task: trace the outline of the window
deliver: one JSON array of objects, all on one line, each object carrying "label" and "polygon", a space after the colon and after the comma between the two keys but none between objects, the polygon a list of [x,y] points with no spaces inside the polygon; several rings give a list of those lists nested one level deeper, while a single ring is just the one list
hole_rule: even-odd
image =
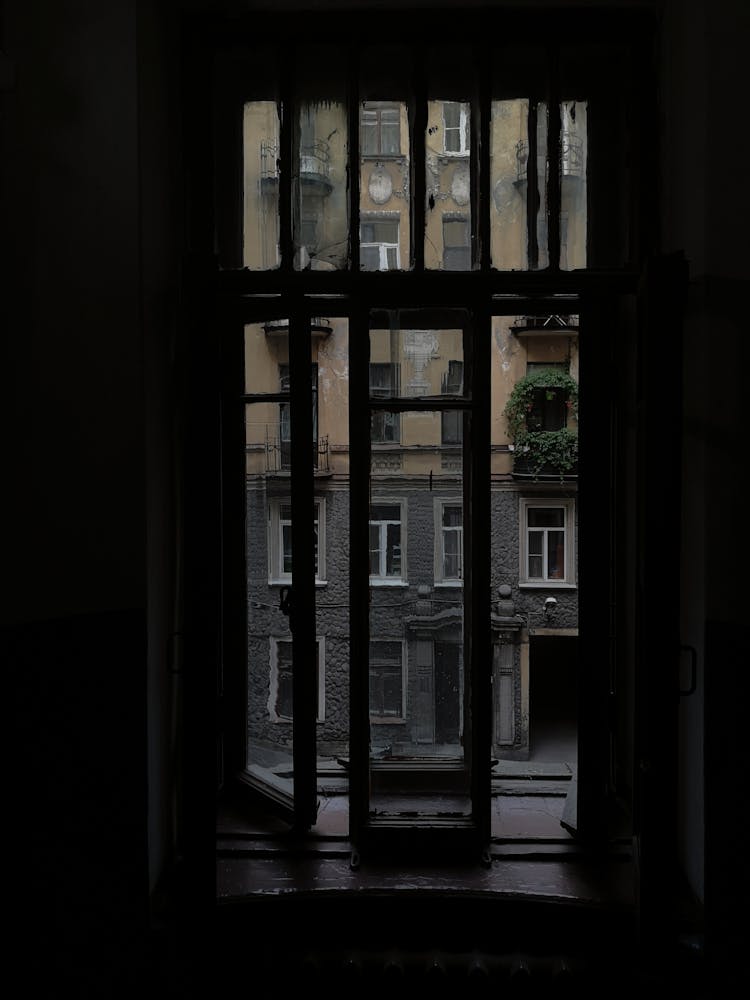
[{"label": "window", "polygon": [[438,500],[435,505],[436,515],[436,565],[435,582],[457,584],[463,579],[463,517],[462,504],[454,500]]},{"label": "window", "polygon": [[470,118],[469,104],[454,102],[445,102],[443,106],[444,130],[444,151],[450,153],[468,154],[470,150],[470,134],[469,130]]},{"label": "window", "polygon": [[[463,438],[463,412],[459,410],[443,410],[441,414],[441,444],[446,445],[461,445]],[[463,395],[463,378],[464,370],[463,361],[449,360],[447,372],[444,374],[441,388],[444,395]]]},{"label": "window", "polygon": [[[271,637],[270,642],[269,702],[268,707],[269,717],[272,722],[291,722],[293,718],[293,693],[292,670],[293,658],[291,638],[281,638]],[[325,717],[324,648],[324,639],[316,639],[317,661],[316,682],[315,686],[317,707],[316,718],[318,722],[323,722]]]},{"label": "window", "polygon": [[[270,500],[268,507],[268,521],[269,583],[287,583],[292,581],[292,527],[291,504],[289,500]],[[313,532],[315,575],[317,583],[325,583],[325,499],[315,499],[313,510]]]},{"label": "window", "polygon": [[[644,111],[630,97],[644,95],[644,60],[632,59],[628,39],[600,89],[602,60],[585,58],[594,30],[556,32],[565,22],[546,23],[543,38],[516,12],[513,31],[492,34],[483,15],[451,24],[467,36],[461,58],[434,59],[424,34],[399,23],[399,43],[413,56],[386,91],[380,46],[352,30],[345,60],[337,60],[327,18],[286,19],[281,33],[261,14],[256,32],[231,49],[231,68],[210,89],[190,147],[201,177],[215,176],[202,218],[216,221],[216,295],[222,386],[221,499],[235,519],[222,520],[221,596],[229,602],[265,526],[235,499],[253,492],[260,497],[281,489],[294,506],[294,660],[311,659],[321,611],[341,612],[341,652],[328,649],[329,716],[333,716],[334,684],[352,698],[337,735],[348,741],[352,841],[365,851],[394,835],[438,836],[419,807],[395,830],[378,823],[371,793],[382,773],[370,753],[368,714],[405,721],[399,752],[408,758],[410,785],[394,788],[427,802],[435,770],[449,772],[460,803],[440,830],[474,852],[490,843],[494,819],[490,767],[494,709],[490,677],[495,643],[523,646],[523,624],[539,611],[537,597],[517,590],[577,587],[576,494],[586,492],[586,546],[581,551],[581,576],[593,584],[558,601],[572,628],[585,607],[587,655],[581,668],[594,670],[596,643],[608,642],[613,574],[595,575],[597,542],[616,548],[632,525],[610,524],[614,472],[625,482],[633,462],[614,435],[628,372],[619,367],[628,345],[648,225],[628,204],[629,191],[654,196],[639,172],[650,146]],[[581,313],[581,370],[588,382],[585,456],[597,462],[590,480],[536,483],[518,479],[502,407],[523,374],[528,343],[504,326],[505,317]],[[271,376],[231,399],[243,343],[245,368],[289,361],[291,420],[286,431],[296,455],[305,454],[314,423],[309,406],[308,365],[320,364],[320,426],[332,436],[332,478],[298,460],[282,488],[262,470],[260,430],[252,441],[235,410],[252,408],[253,427],[273,422],[285,400]],[[317,814],[315,724],[308,672],[295,670],[294,782],[290,807],[297,829],[311,829]],[[447,692],[461,664],[459,751],[425,769],[422,750],[437,725],[436,641],[459,644],[440,655]],[[259,136],[228,127],[248,102],[268,103],[278,97],[278,171],[260,177]],[[322,492],[327,497],[329,607],[316,603],[316,540],[299,518]],[[249,676],[247,609],[263,599],[258,586],[221,620],[228,664],[241,662]],[[514,741],[528,719],[527,650],[512,649]],[[279,507],[271,533],[271,576],[287,579],[292,557],[287,511]],[[602,788],[609,736],[593,731],[578,788]],[[241,266],[243,242],[277,241],[279,265],[264,271]],[[584,159],[577,174],[563,139],[560,108],[577,95],[575,119]],[[314,202],[319,251],[309,267],[298,267],[300,220]],[[287,316],[289,352],[262,331],[241,343],[240,325]],[[540,428],[563,426],[562,401],[555,392],[531,405],[530,421]],[[401,716],[395,715],[396,660],[368,644],[405,636],[409,669],[401,662]],[[397,143],[395,105],[361,103],[377,93],[403,97]],[[261,651],[255,702],[245,714],[265,708],[265,659]],[[319,158],[303,171],[295,161],[301,146],[313,142]],[[339,499],[348,518],[341,545],[332,543]],[[335,331],[325,340],[310,322],[323,308]],[[409,162],[361,163],[397,149],[409,151]],[[346,413],[325,410],[346,378]],[[602,391],[603,372],[618,378],[618,393]],[[247,685],[235,680],[236,701],[245,712]],[[400,243],[409,248],[409,265],[398,271]],[[238,186],[245,198],[244,217],[235,221]],[[573,270],[560,272],[563,243]],[[534,358],[548,356],[544,342],[537,339]],[[454,746],[454,715],[443,726]],[[282,71],[294,52],[295,74]],[[377,662],[372,672],[363,663],[372,652]],[[560,337],[549,356],[563,356]],[[471,144],[483,154],[472,163]],[[272,259],[258,250],[248,259]],[[513,600],[497,598],[509,586]]]},{"label": "window", "polygon": [[364,216],[361,222],[360,231],[360,261],[361,269],[367,271],[375,271],[396,270],[400,268],[399,240],[399,218]]},{"label": "window", "polygon": [[369,650],[369,715],[372,722],[380,720],[390,722],[405,718],[404,645],[401,640],[371,640]]},{"label": "window", "polygon": [[520,581],[523,586],[575,586],[575,546],[574,542],[575,528],[574,522],[575,504],[573,499],[522,498],[520,499],[521,547]]},{"label": "window", "polygon": [[467,217],[444,215],[443,220],[443,270],[459,271],[471,269],[471,257],[470,224]]},{"label": "window", "polygon": [[370,582],[403,582],[405,578],[405,564],[403,556],[402,525],[402,506],[400,502],[387,503],[383,502],[371,505],[369,526],[370,542]]},{"label": "window", "polygon": [[[377,398],[391,398],[399,395],[400,387],[400,368],[398,363],[389,363],[371,363],[369,368],[370,396]],[[398,443],[400,439],[400,416],[399,412],[383,411],[376,411],[371,414],[371,442],[376,443]]]},{"label": "window", "polygon": [[362,107],[360,120],[361,128],[361,151],[363,156],[393,156],[401,154],[400,131],[400,105],[393,103],[365,102]]},{"label": "window", "polygon": [[[279,408],[279,434],[277,447],[281,462],[280,469],[289,470],[291,463],[291,411],[289,403],[280,403]],[[313,465],[317,466],[319,457],[318,438],[318,364],[312,364],[311,369],[313,452]],[[289,392],[290,386],[289,364],[279,364],[279,388],[281,392]]]},{"label": "window", "polygon": [[[568,412],[568,394],[566,390],[560,387],[549,386],[536,389],[533,396],[532,407],[526,418],[526,423],[528,431],[554,431],[559,430],[567,425]],[[569,368],[568,364],[564,362],[541,363],[537,362],[527,362],[527,374],[545,370],[556,370],[567,372]]]}]

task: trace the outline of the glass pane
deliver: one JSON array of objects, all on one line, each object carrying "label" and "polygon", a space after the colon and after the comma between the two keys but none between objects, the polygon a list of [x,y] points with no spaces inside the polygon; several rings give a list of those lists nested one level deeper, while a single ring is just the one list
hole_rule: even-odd
[{"label": "glass pane", "polygon": [[470,135],[471,109],[469,103],[431,99],[428,103],[426,145],[425,267],[430,269],[471,270],[471,190]]},{"label": "glass pane", "polygon": [[[573,523],[577,479],[562,475],[558,467],[535,473],[536,448],[544,448],[544,439],[525,439],[528,398],[522,392],[528,373],[552,372],[552,378],[578,374],[577,326],[571,325],[569,316],[554,316],[495,316],[492,320],[491,472],[490,497],[492,526],[490,564],[493,605],[493,674],[492,747],[497,762],[492,768],[492,831],[494,836],[528,836],[557,838],[569,836],[560,824],[568,795],[576,795],[577,745],[577,677],[578,591],[558,584],[576,579],[566,563],[570,549],[569,524]],[[523,782],[532,777],[543,777],[550,794],[534,797],[524,793]],[[521,419],[515,421],[517,401]],[[560,435],[560,431],[534,433]]]},{"label": "glass pane", "polygon": [[410,256],[410,183],[409,132],[406,103],[400,102],[366,101],[360,106],[361,175],[360,180],[360,265],[362,270],[394,270],[408,267]]},{"label": "glass pane", "polygon": [[[245,406],[247,618],[248,693],[248,728],[247,769],[257,779],[291,795],[293,791],[293,743],[292,646],[289,619],[281,607],[292,583],[291,523],[291,503],[269,487],[280,460],[278,425],[273,419],[279,404],[259,402]],[[265,374],[271,381],[273,362],[269,357],[255,357],[272,370]]]},{"label": "glass pane", "polygon": [[587,267],[587,102],[567,101],[561,104],[561,134],[560,139],[561,167],[560,268],[564,270]]},{"label": "glass pane", "polygon": [[547,575],[548,579],[564,579],[565,575],[565,537],[564,532],[556,531],[549,531],[547,534]]},{"label": "glass pane", "polygon": [[[460,400],[465,392],[463,365],[463,318],[459,311],[428,314],[417,309],[391,313],[376,312],[371,315],[370,344],[370,398],[372,427],[398,427],[398,437],[372,442],[370,477],[370,522],[371,572],[369,594],[370,649],[369,654],[371,777],[371,808],[376,816],[415,811],[429,815],[445,810],[458,815],[469,814],[469,775],[463,759],[469,724],[469,692],[463,664],[463,518],[463,451],[460,443],[447,449],[443,441],[444,416],[451,414],[454,424],[463,423],[462,410],[439,411],[431,407],[430,398]],[[398,399],[425,399],[424,409],[396,411],[389,402]]]},{"label": "glass pane", "polygon": [[244,104],[243,130],[243,266],[253,270],[271,269],[279,266],[279,148],[280,126],[277,104],[272,101],[255,101]]},{"label": "glass pane", "polygon": [[295,265],[298,269],[327,270],[344,269],[348,264],[347,131],[346,110],[342,102],[307,102],[301,106],[299,121],[299,153],[294,178],[295,185],[294,226]]},{"label": "glass pane", "polygon": [[564,512],[562,508],[548,507],[531,507],[528,512],[528,521],[530,527],[560,527],[564,525]]},{"label": "glass pane", "polygon": [[[292,793],[293,643],[285,602],[294,583],[291,446],[294,433],[291,404],[283,398],[290,390],[287,322],[276,321],[245,326],[245,391],[272,397],[247,404],[245,425],[248,678],[248,769],[264,783]],[[339,762],[349,754],[348,491],[333,486],[332,473],[345,482],[348,476],[348,328],[346,320],[314,317],[310,329],[311,379],[313,391],[313,447],[310,451],[315,493],[309,525],[316,579],[327,586],[316,588],[317,690],[318,789],[322,807],[316,826],[323,832],[344,836],[348,825],[348,788],[345,767]]]},{"label": "glass pane", "polygon": [[527,240],[527,191],[529,147],[528,140],[528,99],[493,100],[491,115],[491,188],[492,198],[490,206],[491,262],[494,268],[500,270],[519,270],[528,267]]}]

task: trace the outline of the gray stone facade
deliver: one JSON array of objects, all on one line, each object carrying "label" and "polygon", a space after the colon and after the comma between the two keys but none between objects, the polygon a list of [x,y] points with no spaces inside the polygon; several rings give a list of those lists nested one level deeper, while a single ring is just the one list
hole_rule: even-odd
[{"label": "gray stone facade", "polygon": [[[434,484],[431,491],[421,482],[383,478],[383,483],[372,482],[372,502],[402,500],[404,515],[401,534],[406,570],[403,582],[370,586],[370,639],[401,641],[403,652],[404,711],[401,718],[371,720],[373,753],[435,754],[458,742],[456,707],[441,705],[440,694],[449,690],[459,706],[463,687],[462,640],[462,587],[436,580],[436,532],[440,532],[438,500],[460,500],[460,487],[454,479]],[[491,557],[494,699],[493,750],[502,757],[521,758],[529,754],[528,690],[524,695],[524,657],[528,669],[529,633],[577,629],[578,589],[519,585],[520,532],[519,523],[520,496],[528,495],[514,483],[504,483],[492,493]],[[276,713],[279,685],[274,644],[290,640],[288,620],[278,606],[282,582],[276,581],[279,555],[272,538],[279,530],[271,510],[282,500],[288,501],[288,480],[249,480],[247,495],[248,637],[248,732],[251,743],[276,749],[291,748],[292,723]],[[324,689],[323,711],[319,713],[318,738],[321,755],[347,754],[349,718],[349,495],[345,483],[327,483],[316,494],[325,506],[324,577],[316,589],[317,635],[322,644],[320,679]],[[573,496],[569,483],[562,491],[549,484],[531,495],[552,498]],[[554,614],[545,613],[545,599],[555,597]],[[497,599],[501,587],[511,588],[502,601]]]}]

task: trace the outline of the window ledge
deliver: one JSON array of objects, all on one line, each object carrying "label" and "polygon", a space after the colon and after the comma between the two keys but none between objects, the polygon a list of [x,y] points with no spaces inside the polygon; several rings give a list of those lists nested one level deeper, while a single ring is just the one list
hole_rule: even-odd
[{"label": "window ledge", "polygon": [[536,590],[546,590],[550,589],[561,590],[577,590],[577,584],[563,581],[539,581],[525,582],[521,581],[519,584],[519,589]]},{"label": "window ledge", "polygon": [[370,587],[377,587],[408,588],[408,581],[402,580],[391,580],[376,578],[370,578]]}]

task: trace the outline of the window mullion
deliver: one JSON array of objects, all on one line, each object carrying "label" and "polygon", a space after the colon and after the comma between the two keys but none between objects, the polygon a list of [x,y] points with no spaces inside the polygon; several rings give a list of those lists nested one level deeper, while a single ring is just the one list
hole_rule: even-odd
[{"label": "window mullion", "polygon": [[[360,112],[359,89],[359,64],[357,47],[353,45],[349,51],[347,91],[348,99],[347,115],[348,123],[348,156],[347,171],[349,203],[349,259],[351,269],[356,272],[360,267]],[[380,114],[376,123],[376,133],[380,132]]]},{"label": "window mullion", "polygon": [[425,80],[423,56],[415,58],[413,82],[413,126],[410,144],[412,155],[412,178],[411,189],[414,193],[411,203],[412,220],[411,233],[412,250],[411,255],[414,269],[420,274],[424,269],[425,255],[425,221],[426,207],[425,203],[426,181],[426,135],[428,112],[427,102],[428,98]]},{"label": "window mullion", "polygon": [[293,737],[295,826],[307,829],[316,820],[317,804],[316,784],[317,776],[316,687],[317,655],[315,617],[314,546],[310,520],[314,502],[314,485],[311,446],[313,431],[312,396],[309,321],[301,301],[295,300],[292,304],[289,326],[289,351],[291,394],[293,405],[291,409],[291,484],[293,575],[292,581],[293,599],[290,621],[293,645]]},{"label": "window mullion", "polygon": [[551,271],[555,272],[559,270],[560,254],[561,175],[561,127],[559,73],[559,50],[553,46],[549,54],[550,80],[548,110],[548,129],[547,144],[548,158],[547,181],[547,214],[548,266]]}]

